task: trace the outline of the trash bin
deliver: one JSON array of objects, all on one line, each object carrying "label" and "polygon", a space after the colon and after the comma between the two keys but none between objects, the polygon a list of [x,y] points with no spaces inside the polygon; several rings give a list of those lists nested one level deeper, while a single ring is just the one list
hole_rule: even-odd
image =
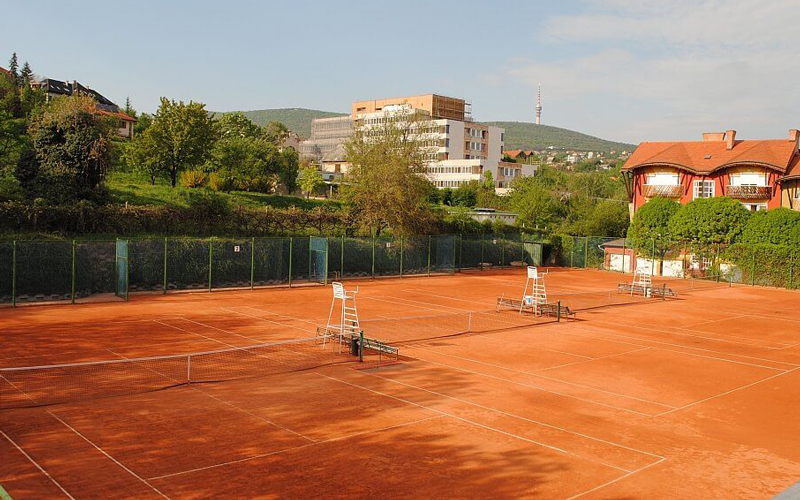
[{"label": "trash bin", "polygon": [[359,356],[359,341],[358,337],[352,336],[351,339],[351,355],[355,356]]}]

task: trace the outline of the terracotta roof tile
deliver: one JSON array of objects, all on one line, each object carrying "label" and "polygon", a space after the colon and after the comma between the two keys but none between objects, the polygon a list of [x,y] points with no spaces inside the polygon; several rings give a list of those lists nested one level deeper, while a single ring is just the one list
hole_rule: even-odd
[{"label": "terracotta roof tile", "polygon": [[755,164],[771,168],[784,174],[797,156],[797,144],[791,139],[770,139],[768,140],[743,140],[735,141],[733,148],[728,150],[724,141],[642,142],[624,164],[623,170],[630,171],[646,166],[669,165],[688,170],[701,175],[706,175],[720,169],[742,164]]}]

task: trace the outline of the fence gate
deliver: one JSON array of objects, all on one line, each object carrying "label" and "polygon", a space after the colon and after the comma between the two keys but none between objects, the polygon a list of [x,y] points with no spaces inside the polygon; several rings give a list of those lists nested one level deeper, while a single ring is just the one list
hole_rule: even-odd
[{"label": "fence gate", "polygon": [[321,237],[315,237],[311,236],[309,243],[309,281],[327,284],[328,264],[328,242],[327,238]]},{"label": "fence gate", "polygon": [[525,242],[523,245],[523,257],[524,261],[527,265],[538,266],[543,266],[542,258],[542,254],[543,246],[541,243]]},{"label": "fence gate", "polygon": [[118,239],[116,241],[115,261],[116,273],[116,278],[115,295],[122,298],[127,301],[129,293],[129,241]]}]

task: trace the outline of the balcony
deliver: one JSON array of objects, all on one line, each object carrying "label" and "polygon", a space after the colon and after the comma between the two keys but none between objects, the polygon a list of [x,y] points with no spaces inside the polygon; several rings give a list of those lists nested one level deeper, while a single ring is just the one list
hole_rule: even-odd
[{"label": "balcony", "polygon": [[772,195],[772,188],[769,186],[743,185],[736,186],[728,185],[725,188],[725,194],[729,197],[742,200],[769,199]]},{"label": "balcony", "polygon": [[679,185],[668,185],[646,184],[644,186],[644,196],[648,198],[656,197],[675,198],[680,198],[683,193],[683,186]]}]

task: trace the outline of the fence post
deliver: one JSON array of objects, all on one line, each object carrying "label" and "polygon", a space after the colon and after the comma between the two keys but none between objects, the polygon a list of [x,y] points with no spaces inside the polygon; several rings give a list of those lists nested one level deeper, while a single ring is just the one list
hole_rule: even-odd
[{"label": "fence post", "polygon": [[251,236],[251,260],[250,285],[251,291],[254,287],[254,248],[255,238]]},{"label": "fence post", "polygon": [[463,258],[463,234],[459,234],[458,236],[459,241],[458,254],[458,270],[460,273],[461,269],[461,266]]},{"label": "fence post", "polygon": [[483,270],[484,256],[484,246],[485,234],[481,232],[481,245],[480,249],[481,249],[479,266],[481,271]]},{"label": "fence post", "polygon": [[[575,238],[573,237],[571,238],[570,259],[570,268],[574,268],[574,264],[575,242]],[[562,241],[563,243],[563,239],[562,237]]]},{"label": "fence post", "polygon": [[[501,242],[501,267],[505,267],[505,244]],[[505,240],[505,236],[503,233],[501,236],[501,240],[503,241]]]},{"label": "fence post", "polygon": [[372,273],[372,277],[374,280],[375,276],[375,262],[376,244],[376,240],[375,235],[373,232],[372,241],[372,263],[371,267]]},{"label": "fence post", "polygon": [[752,254],[751,275],[751,286],[755,286],[755,272],[756,262],[755,249],[754,249]]},{"label": "fence post", "polygon": [[427,266],[427,275],[430,276],[431,272],[431,250],[432,248],[431,243],[432,239],[431,235],[428,235],[428,245]]},{"label": "fence post", "polygon": [[163,260],[164,258],[163,267],[163,293],[166,294],[168,287],[168,273],[167,269],[168,263],[168,239],[166,236],[164,239],[164,253]]},{"label": "fence post", "polygon": [[719,282],[720,280],[721,267],[719,259],[720,251],[720,243],[717,244],[715,259],[714,264],[716,277],[716,281]]},{"label": "fence post", "polygon": [[623,250],[622,255],[621,272],[624,273],[626,272],[625,263],[625,258],[627,254],[627,238],[623,238]]},{"label": "fence post", "polygon": [[72,267],[71,272],[72,276],[71,287],[71,303],[74,304],[76,297],[76,242],[73,238],[72,243]]},{"label": "fence post", "polygon": [[403,263],[404,251],[404,244],[403,235],[401,235],[400,238],[400,276],[402,279],[403,275],[403,267],[404,261]]},{"label": "fence post", "polygon": [[522,264],[527,264],[527,262],[525,256],[525,248],[524,243],[525,245],[524,237],[524,233],[520,231],[520,240],[521,248],[520,246],[521,251],[520,256],[520,260],[524,263]]},{"label": "fence post", "polygon": [[343,279],[344,270],[344,266],[345,244],[345,238],[344,233],[341,237],[341,242],[340,263],[340,279]]},{"label": "fence post", "polygon": [[651,276],[654,276],[655,274],[655,238],[652,239],[651,260]]},{"label": "fence post", "polygon": [[17,241],[13,239],[12,244],[12,288],[11,292],[12,296],[12,307],[16,307],[16,257]]},{"label": "fence post", "polygon": [[292,273],[292,266],[293,244],[293,237],[289,237],[289,247],[288,270],[288,285],[290,289],[291,287]]},{"label": "fence post", "polygon": [[208,282],[209,292],[213,291],[212,290],[212,265],[213,241],[209,241],[209,261]]},{"label": "fence post", "polygon": [[794,258],[794,248],[790,249],[790,259],[789,278],[788,289],[792,289],[793,287],[793,278]]},{"label": "fence post", "polygon": [[588,242],[589,236],[585,237],[584,259],[584,268],[587,269],[588,267]]}]

